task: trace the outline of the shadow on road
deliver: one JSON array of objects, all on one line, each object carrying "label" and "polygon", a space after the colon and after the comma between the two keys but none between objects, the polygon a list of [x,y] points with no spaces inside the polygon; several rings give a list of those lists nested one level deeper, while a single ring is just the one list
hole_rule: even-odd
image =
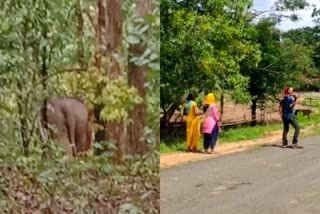
[{"label": "shadow on road", "polygon": [[[277,147],[282,149],[286,149],[280,144],[264,144],[260,146],[263,147]],[[305,147],[299,146],[298,146],[294,148],[295,149],[302,149]],[[292,146],[292,145],[287,146],[289,147],[285,147],[288,148],[293,149],[293,147]]]},{"label": "shadow on road", "polygon": [[264,144],[260,146],[263,147],[275,147],[282,148],[282,145],[280,144]]}]

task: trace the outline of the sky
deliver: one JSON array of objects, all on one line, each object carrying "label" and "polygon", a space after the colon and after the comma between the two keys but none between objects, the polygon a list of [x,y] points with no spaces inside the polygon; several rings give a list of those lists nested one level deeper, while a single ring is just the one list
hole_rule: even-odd
[{"label": "sky", "polygon": [[[278,27],[283,31],[287,31],[287,30],[299,28],[309,26],[313,26],[315,25],[312,20],[311,14],[313,9],[311,7],[310,9],[300,10],[299,10],[295,12],[301,18],[298,22],[293,22],[289,20],[282,21]],[[254,4],[253,8],[259,11],[261,11],[270,10],[276,0],[254,0]],[[311,4],[315,4],[317,8],[320,8],[320,0],[306,0]],[[284,15],[288,15],[292,13],[289,12],[283,12]]]}]

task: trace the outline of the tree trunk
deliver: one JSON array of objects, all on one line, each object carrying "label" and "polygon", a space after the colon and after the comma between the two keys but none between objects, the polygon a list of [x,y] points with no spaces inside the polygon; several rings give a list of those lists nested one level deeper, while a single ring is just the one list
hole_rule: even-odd
[{"label": "tree trunk", "polygon": [[[43,96],[42,105],[44,108],[42,108],[43,110],[42,114],[43,118],[43,123],[45,128],[47,128],[48,127],[47,122],[47,120],[48,122],[46,109],[47,105],[47,82],[48,74],[46,61],[47,55],[47,50],[46,46],[43,47],[42,58],[42,66],[41,75],[43,92],[44,92]],[[46,38],[46,30],[44,33],[44,38]]]},{"label": "tree trunk", "polygon": [[[105,42],[101,37],[105,31],[106,26],[105,25],[105,9],[106,11],[105,5],[105,1],[103,0],[98,0],[97,3],[97,8],[98,10],[96,19],[91,18],[90,19],[95,29],[95,52],[94,56],[95,60],[95,65],[101,72],[101,57],[104,53],[103,52],[103,47],[106,47]],[[95,106],[94,109],[94,115],[96,119],[96,123],[105,128],[103,130],[99,130],[95,132],[95,141],[97,142],[101,142],[106,140],[105,134],[106,136],[105,124],[100,118],[100,116],[101,106]],[[98,155],[103,152],[101,149],[97,149],[94,153]],[[89,17],[90,17],[89,10],[90,9],[87,9],[87,13]],[[99,91],[98,94],[100,93]]]},{"label": "tree trunk", "polygon": [[167,109],[163,106],[161,107],[164,113],[164,114],[160,122],[160,127],[164,128],[168,127],[169,123],[170,123],[170,119],[171,119],[176,109],[177,109],[175,105],[169,105],[171,106]]},{"label": "tree trunk", "polygon": [[[111,55],[115,53],[119,53],[122,40],[122,30],[123,22],[121,10],[121,0],[105,0],[106,6],[106,29],[108,33],[104,33],[104,39],[106,43],[106,53],[109,59],[108,63],[107,74],[110,79],[115,79],[121,76],[122,74],[121,68],[117,60]],[[123,161],[124,151],[126,146],[127,136],[127,129],[122,123],[114,122],[108,122],[106,125],[107,132],[106,135],[106,139],[109,141],[113,141],[117,142],[118,146],[117,157],[117,162],[121,163]]]},{"label": "tree trunk", "polygon": [[106,1],[104,0],[98,0],[97,6],[98,10],[98,14],[97,21],[95,28],[96,35],[95,36],[95,63],[97,68],[100,69],[101,69],[101,57],[105,55],[106,50],[106,46],[105,41],[103,38],[103,36],[106,32],[106,17],[105,13],[106,7]]},{"label": "tree trunk", "polygon": [[220,108],[220,122],[222,125],[224,110],[224,94],[222,91],[221,95]]},{"label": "tree trunk", "polygon": [[252,101],[251,108],[251,116],[252,122],[251,120],[251,125],[254,126],[256,125],[256,113],[257,103],[257,99],[253,99]]},{"label": "tree trunk", "polygon": [[164,106],[161,106],[161,107],[163,111],[163,116],[160,120],[160,128],[165,128],[166,126],[166,122],[167,112]]},{"label": "tree trunk", "polygon": [[[117,78],[122,74],[121,69],[119,64],[114,57],[111,55],[119,52],[121,44],[122,38],[122,22],[121,5],[121,1],[117,0],[98,0],[97,3],[98,13],[97,20],[95,28],[96,35],[95,36],[95,46],[96,50],[95,55],[95,63],[97,68],[101,71],[106,70],[107,76],[111,79]],[[122,162],[126,132],[126,130],[123,125],[115,122],[110,122],[106,123],[100,120],[101,107],[95,107],[94,113],[98,124],[102,125],[105,129],[95,133],[95,138],[97,142],[106,141],[114,141],[118,143],[118,149],[117,158],[118,162]],[[106,57],[109,59],[107,67],[103,67],[102,62],[102,57]],[[96,153],[100,155],[103,151],[97,149]]]},{"label": "tree trunk", "polygon": [[[137,153],[142,154],[146,149],[146,144],[143,138],[144,132],[143,132],[145,124],[146,104],[146,93],[144,85],[145,81],[145,71],[143,67],[139,67],[130,62],[129,67],[129,73],[128,77],[129,81],[129,86],[133,86],[138,89],[139,96],[143,98],[143,103],[136,105],[134,109],[130,113],[130,117],[133,121],[128,127],[128,142],[127,153]],[[133,47],[131,51],[133,53],[136,55],[142,54],[143,52],[138,53],[138,47]]]},{"label": "tree trunk", "polygon": [[[48,130],[48,117],[47,113],[48,93],[47,88],[48,70],[47,60],[48,58],[48,51],[46,46],[44,46],[42,50],[41,58],[42,62],[41,76],[43,95],[42,106],[41,110],[42,116],[42,121],[45,129]],[[47,39],[47,34],[48,30],[46,24],[44,24],[43,29],[42,35],[45,40]],[[43,2],[45,3],[47,9],[47,1]],[[46,15],[47,17],[47,12]]]},{"label": "tree trunk", "polygon": [[[132,119],[133,123],[128,126],[128,136],[129,134],[128,141],[127,152],[133,154],[137,153],[142,155],[146,151],[147,145],[144,139],[145,116],[146,114],[146,91],[145,87],[146,75],[146,68],[138,66],[133,63],[129,63],[129,72],[128,76],[129,82],[129,86],[134,86],[138,90],[139,96],[143,98],[143,102],[135,107],[130,113],[130,118]],[[137,6],[137,16],[142,17],[147,14],[152,12],[153,2],[152,0],[136,0]],[[130,47],[130,53],[135,56],[141,56],[144,52],[146,48],[139,44],[138,45],[134,45]]]},{"label": "tree trunk", "polygon": [[[96,119],[98,124],[102,126],[104,128],[101,130],[97,130],[95,133],[95,141],[99,143],[103,141],[105,141],[106,132],[105,129],[106,128],[104,122],[101,121],[100,118],[101,107],[100,106],[96,106],[94,110],[94,116]],[[103,152],[103,150],[99,148],[98,148],[94,151],[96,155],[101,155]]]},{"label": "tree trunk", "polygon": [[81,3],[80,0],[78,0],[77,5],[77,9],[78,27],[78,34],[79,44],[78,51],[79,65],[82,67],[84,67],[84,46],[83,42],[84,30],[84,21],[82,13]]}]

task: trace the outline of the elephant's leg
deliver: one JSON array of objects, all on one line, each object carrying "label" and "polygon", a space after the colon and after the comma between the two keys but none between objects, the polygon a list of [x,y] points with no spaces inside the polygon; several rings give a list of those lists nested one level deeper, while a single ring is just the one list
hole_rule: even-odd
[{"label": "elephant's leg", "polygon": [[77,152],[76,143],[75,135],[76,127],[76,122],[74,118],[72,117],[67,117],[66,120],[66,126],[68,134],[69,143],[72,148],[72,152],[73,156],[76,156]]},{"label": "elephant's leg", "polygon": [[59,145],[66,151],[67,155],[74,156],[76,150],[74,145],[70,143],[68,135],[64,134],[60,134],[54,138],[56,139],[56,140]]},{"label": "elephant's leg", "polygon": [[86,118],[85,114],[79,114],[77,115],[78,117],[76,123],[76,131],[75,129],[76,137],[76,146],[79,152],[83,152],[86,150],[87,132],[87,126],[88,122],[87,121],[87,116]]}]

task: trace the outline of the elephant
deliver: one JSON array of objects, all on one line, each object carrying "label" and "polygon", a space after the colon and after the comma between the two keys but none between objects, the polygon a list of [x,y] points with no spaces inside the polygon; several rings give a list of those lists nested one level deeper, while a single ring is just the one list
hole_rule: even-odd
[{"label": "elephant", "polygon": [[[65,149],[67,153],[73,156],[86,152],[91,149],[91,138],[92,132],[90,123],[92,114],[82,100],[72,97],[60,96],[50,98],[47,102],[47,106],[42,113],[42,121],[45,128],[49,128],[49,132],[52,139],[53,139]],[[46,123],[44,123],[46,119]]]}]

